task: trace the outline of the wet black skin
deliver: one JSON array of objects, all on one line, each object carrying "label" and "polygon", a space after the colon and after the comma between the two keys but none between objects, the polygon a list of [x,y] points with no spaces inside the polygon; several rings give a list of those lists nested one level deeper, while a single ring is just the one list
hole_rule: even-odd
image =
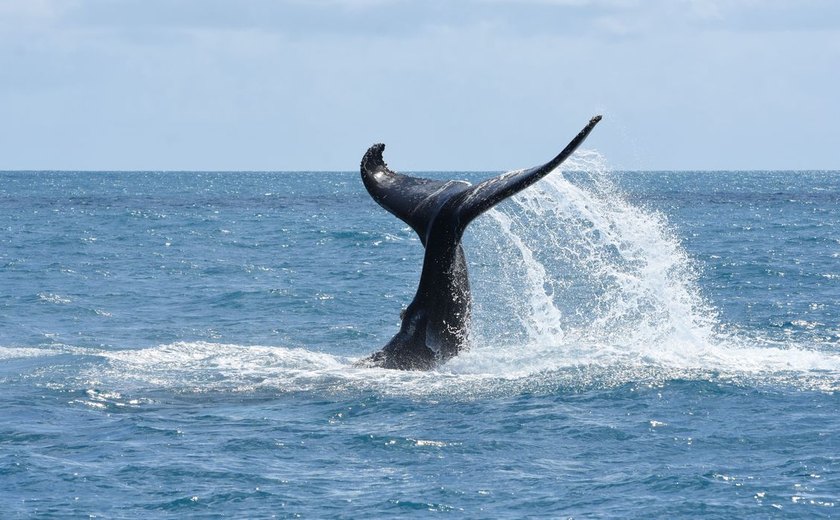
[{"label": "wet black skin", "polygon": [[361,161],[361,174],[364,185],[374,200],[387,210],[411,226],[418,235],[425,249],[423,266],[415,298],[403,312],[400,330],[382,349],[356,364],[362,366],[409,370],[429,370],[453,357],[468,346],[471,299],[466,261],[461,244],[463,233],[470,222],[496,204],[529,186],[555,169],[573,153],[600,120],[602,116],[595,116],[566,147],[560,154],[546,164],[525,170],[512,171],[473,185],[463,181],[436,181],[402,175],[389,170],[382,157],[384,144],[372,145]]}]

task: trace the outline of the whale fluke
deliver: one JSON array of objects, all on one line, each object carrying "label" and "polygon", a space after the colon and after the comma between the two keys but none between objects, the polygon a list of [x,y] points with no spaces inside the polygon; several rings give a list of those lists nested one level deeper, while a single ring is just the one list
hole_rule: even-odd
[{"label": "whale fluke", "polygon": [[360,361],[359,365],[403,369],[428,369],[454,356],[467,345],[471,300],[466,262],[460,243],[464,231],[471,221],[500,202],[533,184],[555,169],[570,156],[588,136],[602,116],[595,116],[557,156],[541,166],[509,172],[474,185],[462,180],[437,181],[399,174],[389,169],[383,158],[384,144],[375,144],[368,149],[361,162],[361,177],[368,192],[377,203],[410,226],[418,235],[425,248],[423,268],[415,297],[403,314],[401,329],[382,350]]}]

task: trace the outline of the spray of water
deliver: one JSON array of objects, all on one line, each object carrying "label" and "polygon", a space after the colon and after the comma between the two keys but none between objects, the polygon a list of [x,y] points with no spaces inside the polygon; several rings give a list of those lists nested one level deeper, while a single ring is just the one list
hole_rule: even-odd
[{"label": "spray of water", "polygon": [[[513,199],[509,204],[491,212],[477,227],[476,238],[467,248],[480,258],[495,259],[478,263],[476,295],[491,295],[478,301],[476,331],[479,344],[497,344],[498,337],[516,337],[523,348],[556,348],[566,345],[589,345],[601,351],[612,349],[644,355],[647,346],[657,353],[666,341],[686,348],[710,344],[716,320],[713,310],[698,294],[696,270],[676,239],[671,236],[664,216],[627,203],[612,183],[601,157],[591,152],[577,155],[569,167],[577,172],[575,183],[556,173]],[[481,314],[508,313],[492,302],[501,302],[517,316],[516,324],[524,335],[508,329],[510,320],[484,320]]]},{"label": "spray of water", "polygon": [[[814,387],[833,388],[839,385],[840,357],[791,345],[780,348],[755,338],[741,338],[721,332],[715,309],[701,296],[697,267],[673,234],[664,214],[629,203],[613,182],[603,159],[596,152],[583,152],[565,165],[566,172],[556,172],[480,220],[467,250],[475,254],[474,284],[477,299],[475,327],[476,348],[450,365],[450,371],[492,370],[499,365],[519,376],[584,367],[613,383],[678,378],[779,381],[815,375]],[[506,320],[497,316],[516,316]]]}]

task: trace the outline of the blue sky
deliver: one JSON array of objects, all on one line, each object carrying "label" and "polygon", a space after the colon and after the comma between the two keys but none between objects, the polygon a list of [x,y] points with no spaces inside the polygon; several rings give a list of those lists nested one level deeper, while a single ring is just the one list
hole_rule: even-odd
[{"label": "blue sky", "polygon": [[309,170],[355,170],[365,149],[374,142],[386,142],[386,160],[399,170],[501,170],[538,164],[556,153],[597,112],[606,116],[585,146],[599,150],[615,169],[840,169],[840,1],[825,0],[0,0],[0,169]]}]

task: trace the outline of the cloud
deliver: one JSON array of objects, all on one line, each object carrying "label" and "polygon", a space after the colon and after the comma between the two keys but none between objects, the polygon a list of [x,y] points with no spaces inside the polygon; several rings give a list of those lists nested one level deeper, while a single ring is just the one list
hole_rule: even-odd
[{"label": "cloud", "polygon": [[53,0],[0,0],[0,15],[4,18],[13,17],[17,19],[33,19],[54,17],[61,9],[61,5],[57,2]]},{"label": "cloud", "polygon": [[840,26],[840,2],[829,0],[431,0],[416,2],[404,0],[104,0],[0,0],[0,23],[7,31],[36,30],[49,26],[53,30],[78,31],[104,31],[136,38],[139,33],[158,34],[162,31],[226,30],[243,31],[256,30],[306,38],[354,35],[365,37],[407,38],[442,27],[461,28],[488,26],[512,34],[567,34],[585,38],[644,36],[648,34],[679,33],[690,27],[696,30],[760,31],[765,30],[808,30]]},{"label": "cloud", "polygon": [[[836,93],[840,68],[840,39],[830,27],[836,7],[824,1],[604,0],[240,0],[49,0],[0,2],[0,120],[12,122],[0,128],[0,167],[107,168],[345,168],[358,162],[357,152],[376,140],[388,141],[396,164],[411,168],[499,168],[521,166],[512,156],[542,156],[564,133],[599,110],[606,110],[608,123],[599,127],[598,138],[614,163],[634,168],[796,167],[795,148],[819,147],[821,164],[829,164],[840,114]],[[800,129],[784,141],[788,128]]]}]

